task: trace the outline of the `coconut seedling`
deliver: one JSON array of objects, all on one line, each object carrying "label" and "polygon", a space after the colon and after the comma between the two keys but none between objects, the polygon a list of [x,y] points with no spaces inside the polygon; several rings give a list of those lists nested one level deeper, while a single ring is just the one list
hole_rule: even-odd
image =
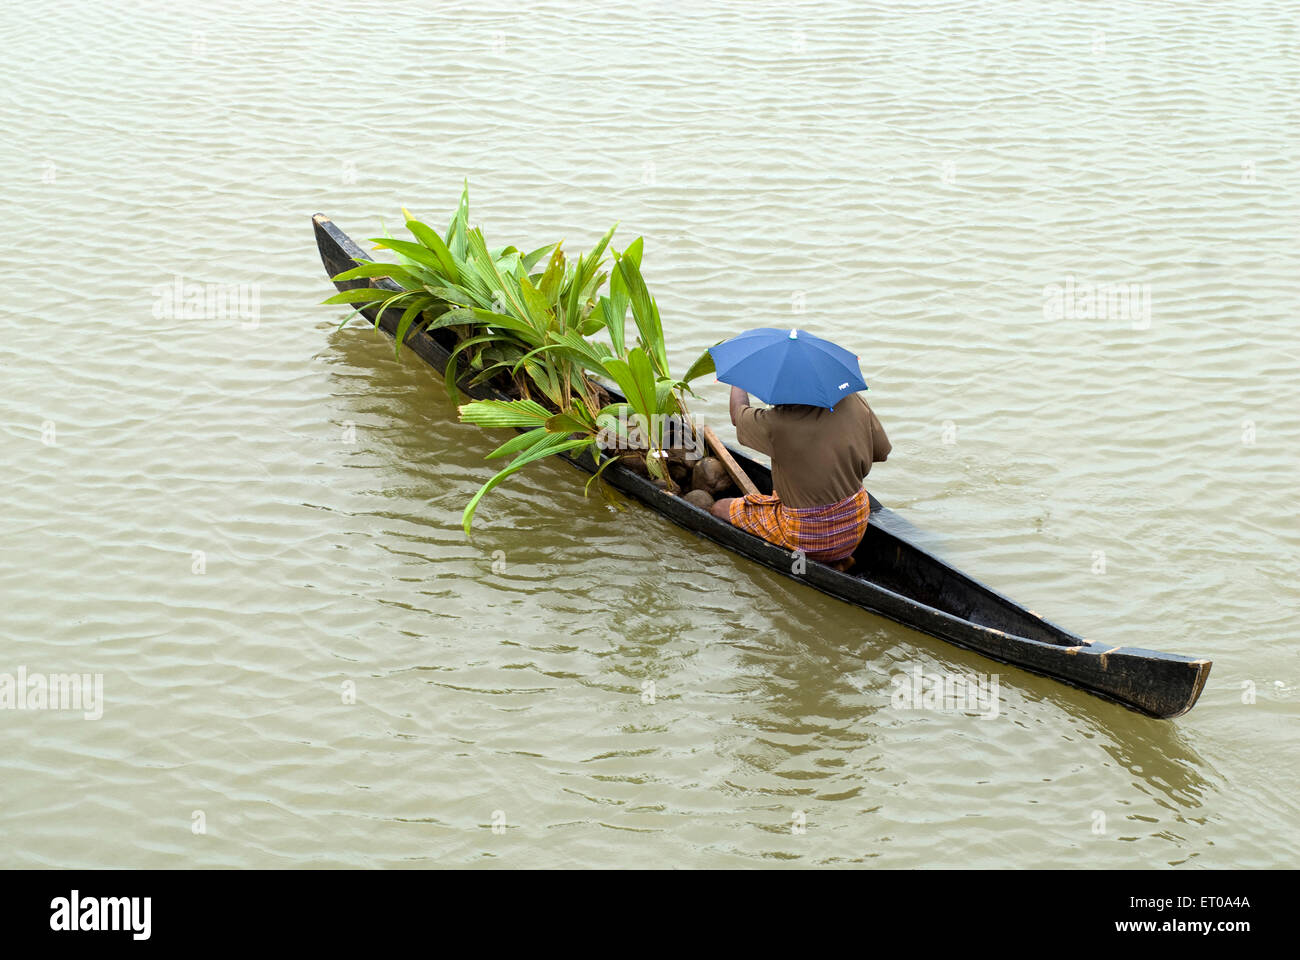
[{"label": "coconut seedling", "polygon": [[[589,485],[613,462],[626,462],[673,492],[691,479],[683,433],[691,430],[683,397],[688,380],[671,377],[660,313],[640,271],[644,240],[637,238],[622,252],[613,251],[613,271],[604,271],[605,255],[616,227],[611,227],[590,252],[569,261],[560,241],[524,253],[513,246],[489,249],[481,229],[468,226],[468,183],[444,235],[406,213],[406,227],[414,239],[374,238],[376,247],[393,251],[401,262],[364,261],[333,278],[338,281],[388,277],[403,289],[396,291],[371,286],[343,291],[324,302],[376,307],[376,321],[389,310],[400,310],[395,349],[399,352],[411,330],[452,328],[458,339],[445,368],[449,394],[459,402],[458,382],[468,376],[471,384],[489,380],[513,399],[476,401],[460,406],[461,420],[487,427],[509,427],[524,431],[489,454],[489,459],[511,456],[509,464],[486,482],[466,506],[462,520],[467,534],[480,499],[518,469],[552,454],[578,455],[586,449],[600,466]],[[613,403],[601,379],[622,393],[624,400]],[[627,343],[629,311],[636,329],[636,344]],[[600,292],[608,279],[609,294]]]}]

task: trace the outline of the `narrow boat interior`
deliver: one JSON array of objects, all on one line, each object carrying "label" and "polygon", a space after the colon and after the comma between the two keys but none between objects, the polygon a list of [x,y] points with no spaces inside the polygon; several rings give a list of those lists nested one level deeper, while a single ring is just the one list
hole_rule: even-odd
[{"label": "narrow boat interior", "polygon": [[[1073,645],[1081,642],[1078,638],[1042,620],[996,592],[893,533],[882,528],[877,522],[871,525],[853,556],[854,562],[845,572],[854,577],[881,587],[943,612],[981,626],[994,628],[1015,635],[1062,645]],[[769,467],[738,454],[738,459],[760,491],[771,493],[772,483]],[[873,517],[882,508],[873,499]],[[725,495],[738,495],[738,490]]]},{"label": "narrow boat interior", "polygon": [[941,611],[981,626],[1000,630],[1014,635],[1062,645],[1080,644],[1080,639],[1054,627],[1008,599],[878,526],[871,525],[854,555],[855,562],[849,574]]}]

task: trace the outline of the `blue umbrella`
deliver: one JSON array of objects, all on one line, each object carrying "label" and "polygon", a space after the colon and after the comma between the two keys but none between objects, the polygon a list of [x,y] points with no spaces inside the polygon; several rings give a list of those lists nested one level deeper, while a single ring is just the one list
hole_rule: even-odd
[{"label": "blue umbrella", "polygon": [[861,373],[857,357],[844,348],[800,330],[772,328],[756,328],[709,348],[720,381],[739,387],[771,404],[800,404],[830,408],[850,393],[868,389]]}]

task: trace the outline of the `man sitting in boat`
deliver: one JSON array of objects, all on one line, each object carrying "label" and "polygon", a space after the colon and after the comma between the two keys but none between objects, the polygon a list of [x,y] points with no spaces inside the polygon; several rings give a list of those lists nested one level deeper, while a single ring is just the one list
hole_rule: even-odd
[{"label": "man sitting in boat", "polygon": [[790,550],[802,550],[809,559],[834,565],[850,557],[867,530],[870,507],[862,482],[874,462],[885,462],[892,447],[879,421],[860,392],[847,395],[832,408],[785,403],[766,409],[751,406],[748,393],[733,385],[730,400],[730,416],[740,443],[770,456],[774,494],[721,499],[713,505],[712,513],[747,531]]},{"label": "man sitting in boat", "polygon": [[[883,428],[860,392],[867,389],[857,357],[848,350],[799,329],[757,328],[709,348],[719,381],[731,384],[730,415],[740,443],[771,456],[773,494],[721,499],[712,506],[712,514],[781,547],[801,551],[810,559],[844,568],[867,529],[871,503],[861,483],[874,462],[884,461],[892,449]],[[773,404],[766,410],[750,405],[748,388]]]}]

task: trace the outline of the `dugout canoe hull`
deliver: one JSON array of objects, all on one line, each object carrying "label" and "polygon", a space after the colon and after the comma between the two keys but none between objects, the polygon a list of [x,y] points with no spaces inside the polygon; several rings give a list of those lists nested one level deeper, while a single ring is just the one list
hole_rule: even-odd
[{"label": "dugout canoe hull", "polygon": [[[1211,660],[1086,640],[1042,618],[984,584],[964,574],[909,539],[907,522],[873,498],[869,529],[855,553],[855,566],[847,573],[813,561],[796,562],[791,553],[740,530],[660,488],[636,472],[615,463],[601,475],[608,484],[676,524],[741,555],[826,594],[929,635],[1005,663],[1061,681],[1155,717],[1172,718],[1188,712],[1200,696],[1212,666]],[[312,218],[320,256],[330,279],[370,257],[327,217],[318,214]],[[455,340],[450,330],[408,331],[404,345],[442,375]],[[761,490],[771,492],[770,469],[734,448],[727,447]],[[488,384],[460,386],[463,392],[478,399],[507,398]],[[400,289],[389,280],[351,280],[334,284],[340,290],[372,284]],[[587,473],[595,470],[596,463],[586,454],[564,458]],[[393,337],[400,311],[388,311],[379,327]],[[361,311],[373,321],[373,309]]]}]

